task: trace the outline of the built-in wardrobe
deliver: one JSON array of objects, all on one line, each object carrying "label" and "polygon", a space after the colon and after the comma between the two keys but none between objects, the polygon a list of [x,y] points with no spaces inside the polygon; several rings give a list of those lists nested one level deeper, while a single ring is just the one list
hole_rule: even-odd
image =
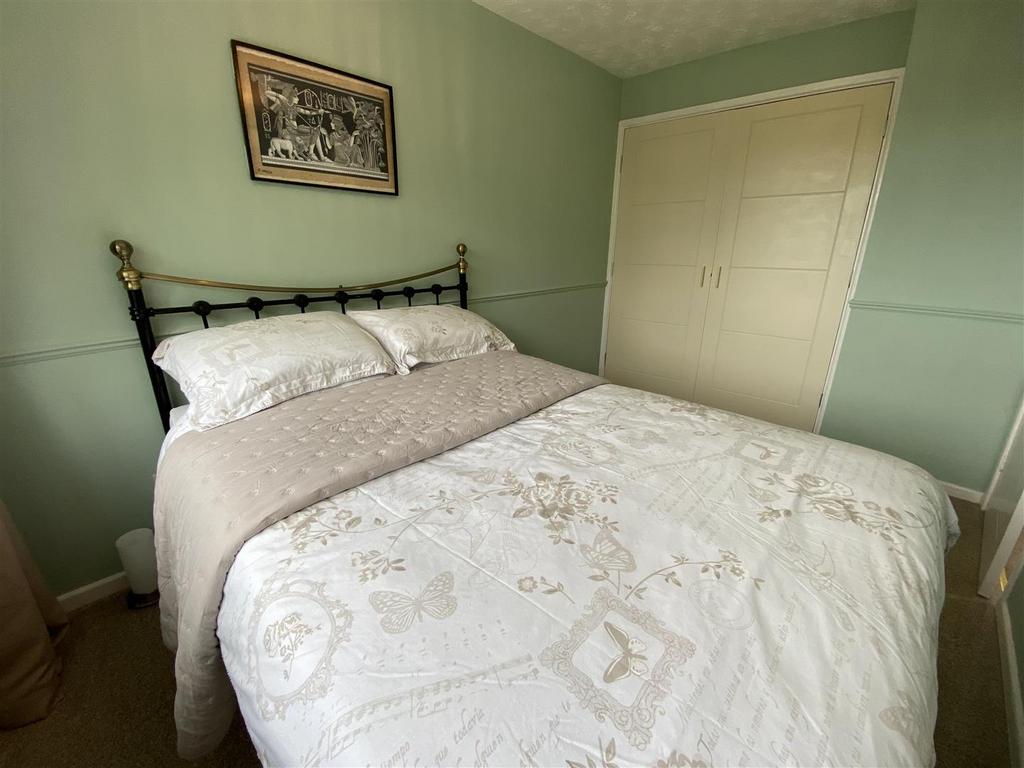
[{"label": "built-in wardrobe", "polygon": [[889,82],[703,114],[649,122],[624,128],[611,260],[604,365],[604,374],[614,382],[675,396],[805,429],[812,429],[824,388],[876,176],[894,85]]}]

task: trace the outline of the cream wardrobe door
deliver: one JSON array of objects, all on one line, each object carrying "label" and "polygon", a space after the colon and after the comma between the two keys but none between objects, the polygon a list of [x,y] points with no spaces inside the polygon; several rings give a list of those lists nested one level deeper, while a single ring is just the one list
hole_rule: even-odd
[{"label": "cream wardrobe door", "polygon": [[724,162],[727,154],[721,138],[722,115],[710,115],[627,129],[623,139],[622,163],[607,336],[605,375],[613,382],[684,398],[692,398],[708,293],[709,278],[721,205]]},{"label": "cream wardrobe door", "polygon": [[726,182],[695,395],[699,402],[808,430],[813,427],[868,206],[892,93],[892,84],[882,84],[761,105],[728,113],[735,141]]}]

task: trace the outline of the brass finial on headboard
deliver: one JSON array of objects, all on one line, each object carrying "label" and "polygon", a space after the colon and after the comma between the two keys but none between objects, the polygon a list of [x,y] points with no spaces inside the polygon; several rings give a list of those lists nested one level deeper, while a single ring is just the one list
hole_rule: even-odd
[{"label": "brass finial on headboard", "polygon": [[467,250],[467,246],[463,243],[459,243],[456,248],[456,250],[459,256],[458,266],[459,272],[463,274],[467,272],[468,268],[468,263],[465,257]]},{"label": "brass finial on headboard", "polygon": [[133,246],[126,240],[118,239],[111,242],[109,248],[112,254],[119,258],[122,264],[121,268],[116,273],[117,279],[124,284],[126,290],[139,290],[141,286],[142,273],[132,265],[131,260],[134,250]]}]

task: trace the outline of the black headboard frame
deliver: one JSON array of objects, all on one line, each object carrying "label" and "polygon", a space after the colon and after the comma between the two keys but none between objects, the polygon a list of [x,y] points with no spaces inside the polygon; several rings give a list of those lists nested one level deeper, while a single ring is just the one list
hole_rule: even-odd
[{"label": "black headboard frame", "polygon": [[[172,405],[169,390],[162,370],[151,360],[157,344],[151,321],[156,315],[195,314],[201,319],[204,329],[209,327],[208,316],[215,310],[248,309],[258,319],[266,307],[294,305],[303,313],[312,303],[336,302],[344,313],[350,301],[364,299],[375,301],[378,309],[385,298],[403,296],[412,307],[414,295],[433,294],[435,304],[440,304],[442,292],[458,291],[460,308],[467,309],[468,303],[466,245],[460,242],[456,247],[458,262],[422,273],[383,282],[352,286],[310,287],[291,287],[245,284],[143,272],[132,264],[133,246],[126,240],[111,241],[110,250],[122,263],[116,274],[128,293],[130,317],[135,324],[163,427],[166,432],[169,428],[169,416]],[[189,305],[166,307],[151,307],[147,305],[143,290],[143,280],[154,280],[223,289],[294,294],[289,298],[264,298],[254,295],[241,302],[215,303],[198,300]],[[407,284],[457,269],[459,281],[452,285],[433,284],[426,287],[414,287]]]}]

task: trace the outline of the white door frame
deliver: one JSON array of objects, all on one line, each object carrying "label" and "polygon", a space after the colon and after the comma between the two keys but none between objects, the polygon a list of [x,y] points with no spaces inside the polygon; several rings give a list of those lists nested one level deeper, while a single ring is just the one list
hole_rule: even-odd
[{"label": "white door frame", "polygon": [[1004,534],[995,552],[991,562],[979,585],[978,594],[990,600],[996,600],[1009,585],[1008,580],[1010,576],[1005,570],[1020,536],[1024,533],[1024,494],[1018,501]]},{"label": "white door frame", "polygon": [[610,296],[614,266],[614,250],[618,213],[624,132],[628,128],[676,119],[696,116],[874,84],[893,83],[893,91],[877,167],[866,214],[838,329],[813,429],[815,433],[819,432],[825,411],[848,321],[850,309],[849,303],[855,292],[891,141],[891,136],[901,92],[905,68],[892,69],[813,83],[622,120],[618,124],[611,216],[599,364],[599,373],[604,376],[609,316]]},{"label": "white door frame", "polygon": [[[1019,537],[1024,533],[1024,495],[1021,495],[990,562],[984,573],[980,575],[979,594],[989,599],[996,599],[1007,585],[1002,581],[1008,577],[1006,569]],[[997,486],[1008,465],[1012,445],[1017,438],[1018,433],[1024,426],[1024,400],[1022,400],[995,471],[981,502],[984,524],[991,513],[987,510]]]},{"label": "white door frame", "polygon": [[983,511],[987,509],[998,483],[1006,469],[1010,456],[1011,448],[1018,432],[1024,429],[1024,399],[1022,399],[999,460],[987,489],[980,503],[980,507]]}]

